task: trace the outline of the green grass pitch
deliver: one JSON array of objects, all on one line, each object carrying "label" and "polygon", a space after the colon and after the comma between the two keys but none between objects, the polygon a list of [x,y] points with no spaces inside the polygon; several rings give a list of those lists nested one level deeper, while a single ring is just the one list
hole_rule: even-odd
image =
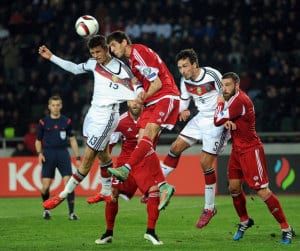
[{"label": "green grass pitch", "polygon": [[[73,250],[127,250],[131,251],[138,250],[176,250],[231,251],[237,250],[248,251],[252,250],[259,251],[300,250],[300,239],[299,235],[294,238],[291,245],[286,246],[280,245],[281,232],[277,223],[269,212],[265,204],[256,196],[253,201],[247,195],[249,215],[255,219],[255,225],[246,232],[243,239],[234,242],[232,238],[239,220],[233,208],[231,198],[227,196],[217,196],[216,201],[218,212],[209,225],[202,229],[197,229],[195,225],[203,206],[204,197],[182,197],[174,196],[166,210],[161,211],[156,231],[160,239],[165,243],[161,246],[154,246],[142,237],[145,232],[147,218],[145,205],[139,202],[140,197],[135,197],[129,203],[120,198],[119,211],[114,231],[114,239],[111,244],[97,245],[93,242],[105,231],[104,204],[88,205],[83,197],[77,197],[75,209],[81,220],[75,221],[68,220],[67,203],[65,202],[57,208],[51,211],[52,219],[48,221],[42,219],[42,204],[40,198],[0,198],[0,250],[20,250],[24,251],[43,250],[47,251],[54,250],[68,251]],[[278,196],[291,225],[300,233],[300,196]]]}]

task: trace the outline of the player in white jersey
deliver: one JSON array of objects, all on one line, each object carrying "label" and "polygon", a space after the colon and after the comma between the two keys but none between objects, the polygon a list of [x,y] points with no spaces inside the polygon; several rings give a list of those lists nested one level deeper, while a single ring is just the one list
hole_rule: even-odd
[{"label": "player in white jersey", "polygon": [[107,168],[112,166],[112,159],[108,149],[108,143],[111,135],[117,126],[119,119],[119,103],[129,100],[133,100],[137,97],[133,90],[138,83],[133,84],[131,80],[133,76],[129,68],[119,60],[111,57],[106,41],[104,36],[97,35],[88,40],[88,47],[92,58],[88,59],[87,62],[78,64],[62,59],[56,56],[44,45],[39,48],[39,53],[42,57],[51,61],[65,70],[75,74],[83,74],[92,71],[94,76],[94,84],[93,97],[91,102],[91,106],[85,118],[83,126],[83,135],[86,139],[87,148],[86,146],[84,157],[78,170],[74,173],[62,192],[58,195],[45,201],[43,206],[47,209],[53,209],[63,201],[69,193],[71,193],[76,187],[85,177],[91,168],[97,155],[101,163],[101,181],[102,185],[101,194],[103,200],[108,202],[112,200],[111,189],[111,175],[107,172]]},{"label": "player in white jersey", "polygon": [[221,80],[222,76],[220,72],[210,67],[199,67],[197,55],[193,49],[186,49],[179,52],[176,57],[177,66],[182,77],[180,86],[181,90],[181,99],[179,121],[187,121],[190,115],[188,108],[191,100],[193,100],[198,110],[198,112],[185,126],[177,138],[172,144],[168,154],[162,164],[162,169],[165,176],[168,176],[176,167],[182,152],[193,145],[198,142],[202,142],[202,150],[200,154],[201,164],[205,179],[205,206],[200,218],[195,226],[201,228],[207,225],[210,220],[216,213],[216,208],[214,203],[215,197],[216,176],[213,165],[217,155],[222,152],[230,136],[230,135],[224,127],[216,127],[214,124],[214,114],[217,103],[218,94],[221,89]]}]

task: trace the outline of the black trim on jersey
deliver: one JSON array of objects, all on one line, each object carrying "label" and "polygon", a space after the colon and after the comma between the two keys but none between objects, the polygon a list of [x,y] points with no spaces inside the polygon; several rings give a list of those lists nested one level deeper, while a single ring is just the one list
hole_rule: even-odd
[{"label": "black trim on jersey", "polygon": [[97,141],[97,143],[92,147],[96,150],[100,151],[101,146],[104,140],[107,136],[109,131],[110,130],[114,120],[114,115],[116,114],[112,113],[111,114],[111,115],[107,125],[105,129],[100,137]]},{"label": "black trim on jersey", "polygon": [[222,132],[222,133],[219,146],[217,148],[216,154],[220,154],[220,148],[221,150],[224,145],[226,141],[227,137],[227,131],[228,131],[225,127]]},{"label": "black trim on jersey", "polygon": [[110,73],[115,75],[119,75],[121,72],[121,67],[122,69],[121,64],[121,62],[115,58],[112,58],[113,61],[115,59],[119,64],[119,70],[116,72],[111,71],[111,70],[104,65],[97,63],[98,65],[106,71]]},{"label": "black trim on jersey", "polygon": [[211,70],[207,69],[206,72],[207,74],[212,76],[214,79],[219,89],[223,88],[222,87],[222,85],[221,81],[215,72]]},{"label": "black trim on jersey", "polygon": [[117,58],[113,57],[115,59],[120,62],[120,63],[123,67],[123,68],[131,79],[134,77],[134,76],[131,70],[127,64],[126,64],[121,60]]}]

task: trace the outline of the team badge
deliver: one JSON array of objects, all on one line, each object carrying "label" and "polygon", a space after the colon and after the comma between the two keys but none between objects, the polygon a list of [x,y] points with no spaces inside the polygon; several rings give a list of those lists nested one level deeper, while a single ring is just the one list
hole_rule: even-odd
[{"label": "team badge", "polygon": [[202,90],[201,87],[199,87],[197,88],[197,92],[200,96],[202,94]]},{"label": "team badge", "polygon": [[114,82],[118,82],[119,80],[119,78],[115,75],[112,76],[112,81]]},{"label": "team badge", "polygon": [[66,138],[66,131],[60,131],[60,138],[63,140],[67,139]]},{"label": "team badge", "polygon": [[161,111],[160,113],[159,111],[159,114],[162,118],[165,114],[165,113]]}]

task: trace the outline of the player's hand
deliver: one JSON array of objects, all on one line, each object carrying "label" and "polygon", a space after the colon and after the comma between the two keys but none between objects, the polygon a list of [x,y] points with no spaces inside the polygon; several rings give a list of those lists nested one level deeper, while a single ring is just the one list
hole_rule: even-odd
[{"label": "player's hand", "polygon": [[141,92],[140,92],[136,98],[136,101],[140,104],[142,104],[145,99],[146,95],[147,94],[143,91]]},{"label": "player's hand", "polygon": [[236,128],[237,128],[235,123],[231,121],[227,121],[224,123],[224,127],[229,130],[236,130]]},{"label": "player's hand", "polygon": [[217,103],[225,103],[225,100],[223,94],[219,94],[217,98]]},{"label": "player's hand", "polygon": [[186,110],[182,111],[179,115],[179,121],[184,121],[185,122],[190,116],[190,110]]},{"label": "player's hand", "polygon": [[40,46],[38,51],[40,55],[44,58],[49,60],[53,54],[45,45],[41,45],[43,46]]}]

